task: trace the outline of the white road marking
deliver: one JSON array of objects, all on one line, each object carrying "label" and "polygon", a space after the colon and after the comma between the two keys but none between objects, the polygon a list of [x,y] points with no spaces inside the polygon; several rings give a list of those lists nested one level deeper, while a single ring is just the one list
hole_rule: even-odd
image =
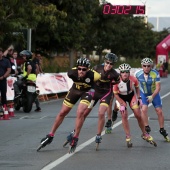
[{"label": "white road marking", "polygon": [[[40,170],[50,170],[52,169],[66,160],[72,156],[77,152],[78,152],[95,141],[95,135],[94,137],[85,142],[77,147],[75,152],[70,154],[68,153],[64,155],[58,159],[49,164]],[[114,129],[115,128],[121,124],[122,124],[122,121],[121,121],[117,122],[117,123],[113,125],[112,129]],[[160,98],[162,99],[168,96],[169,94],[170,96],[170,92],[165,95]],[[134,114],[132,114],[128,116],[128,119],[134,116]],[[105,133],[105,130],[104,130],[101,135],[102,137]],[[151,103],[147,106],[150,107],[152,104]]]},{"label": "white road marking", "polygon": [[39,119],[43,119],[47,117],[48,116],[44,116]]},{"label": "white road marking", "polygon": [[24,116],[18,119],[23,119],[28,118],[28,116]]}]

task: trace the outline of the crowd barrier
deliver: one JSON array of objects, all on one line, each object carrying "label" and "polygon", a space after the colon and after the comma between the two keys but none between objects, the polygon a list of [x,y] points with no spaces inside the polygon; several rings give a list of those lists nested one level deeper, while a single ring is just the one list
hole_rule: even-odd
[{"label": "crowd barrier", "polygon": [[[59,93],[66,92],[69,90],[72,85],[72,81],[67,75],[67,73],[47,73],[43,74],[39,74],[36,81],[37,89],[38,90],[40,91],[40,96],[42,95],[55,94]],[[10,75],[7,79],[7,99],[8,101],[12,101],[14,98],[14,90],[13,85],[16,80],[16,77],[10,77]]]},{"label": "crowd barrier", "polygon": [[[40,96],[45,96],[51,94],[56,94],[66,92],[70,89],[73,83],[71,79],[67,76],[67,73],[47,73],[43,74],[39,74],[36,81],[37,89],[38,90],[40,91]],[[16,78],[14,77],[8,77],[7,80],[7,99],[8,101],[12,101],[14,98],[14,93],[13,84],[16,80]],[[131,75],[134,75],[135,72],[139,70],[138,68],[132,68],[131,71]],[[118,71],[120,70],[116,69],[117,72],[120,72]]]}]

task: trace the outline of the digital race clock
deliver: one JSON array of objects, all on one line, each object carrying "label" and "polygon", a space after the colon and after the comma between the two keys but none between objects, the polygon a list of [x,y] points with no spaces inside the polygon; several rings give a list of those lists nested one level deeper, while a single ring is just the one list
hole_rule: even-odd
[{"label": "digital race clock", "polygon": [[143,5],[116,5],[108,4],[104,4],[103,7],[103,14],[106,15],[123,15],[134,14],[138,15],[145,14],[145,6]]}]

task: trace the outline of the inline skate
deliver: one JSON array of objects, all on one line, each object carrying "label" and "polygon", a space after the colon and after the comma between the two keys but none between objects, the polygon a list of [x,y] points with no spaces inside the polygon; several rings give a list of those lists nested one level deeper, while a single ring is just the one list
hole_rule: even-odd
[{"label": "inline skate", "polygon": [[96,135],[96,140],[95,138],[96,146],[96,151],[97,151],[99,147],[99,143],[100,144],[102,139],[101,135]]},{"label": "inline skate", "polygon": [[160,132],[163,136],[165,138],[166,142],[170,142],[170,137],[169,139],[168,134],[165,129],[161,128],[160,131]]},{"label": "inline skate", "polygon": [[117,117],[118,113],[118,112],[113,110],[112,116],[112,120],[113,122],[116,121],[118,116]]},{"label": "inline skate", "polygon": [[106,127],[105,133],[108,134],[110,134],[112,131],[112,121],[110,120],[109,119],[106,123],[105,127]]},{"label": "inline skate", "polygon": [[41,140],[41,144],[38,146],[37,151],[38,151],[42,148],[43,148],[47,145],[51,143],[53,141],[54,135],[48,134],[46,137]]},{"label": "inline skate", "polygon": [[63,146],[64,148],[67,144],[72,142],[72,139],[75,133],[75,130],[74,130],[71,132],[70,133],[67,137],[66,141],[64,142]]},{"label": "inline skate", "polygon": [[72,137],[72,139],[70,143],[69,152],[70,153],[76,152],[75,151],[76,148],[78,143],[78,138],[76,137]]},{"label": "inline skate", "polygon": [[143,133],[141,137],[146,141],[150,143],[150,144],[155,146],[156,148],[157,146],[157,145],[155,141],[154,141],[152,136],[147,133],[144,134]]},{"label": "inline skate", "polygon": [[149,125],[147,126],[145,126],[145,131],[149,134],[151,131],[151,129]]},{"label": "inline skate", "polygon": [[130,136],[126,136],[126,141],[128,149],[129,147],[130,149],[133,145],[131,141],[131,137]]}]

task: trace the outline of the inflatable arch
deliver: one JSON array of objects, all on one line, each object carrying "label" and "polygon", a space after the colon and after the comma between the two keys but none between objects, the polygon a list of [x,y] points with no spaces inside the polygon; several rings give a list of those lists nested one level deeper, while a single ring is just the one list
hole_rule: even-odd
[{"label": "inflatable arch", "polygon": [[169,59],[168,53],[170,50],[170,35],[169,34],[168,36],[156,46],[156,64],[158,71],[159,69],[160,77],[167,77],[168,75],[168,70],[164,70],[162,66],[162,65],[166,60],[167,64]]},{"label": "inflatable arch", "polygon": [[164,39],[162,39],[164,40],[160,42],[156,47],[156,63],[158,64],[159,63],[163,63],[165,61],[169,62],[168,61],[168,53],[170,50],[170,35],[169,35]]}]

